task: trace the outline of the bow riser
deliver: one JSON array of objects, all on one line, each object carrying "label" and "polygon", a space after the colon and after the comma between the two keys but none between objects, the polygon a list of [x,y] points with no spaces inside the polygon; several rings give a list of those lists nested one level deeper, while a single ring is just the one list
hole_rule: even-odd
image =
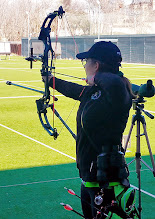
[{"label": "bow riser", "polygon": [[[36,101],[38,112],[39,118],[42,125],[47,132],[56,139],[58,135],[57,130],[51,126],[49,122],[46,113],[47,115],[47,110],[46,110],[49,106],[51,107],[50,103],[49,105],[50,99],[50,93],[48,81],[48,77],[52,72],[55,68],[53,65],[53,60],[55,56],[54,50],[53,50],[50,37],[51,28],[50,27],[52,23],[52,22],[58,15],[61,19],[64,13],[62,6],[60,6],[58,11],[54,11],[54,12],[49,14],[45,19],[42,25],[40,33],[38,39],[42,41],[44,44],[44,54],[42,57],[42,64],[41,75],[46,77],[45,84],[45,93],[42,98]],[[48,63],[49,51],[51,54],[51,66],[49,67]],[[55,113],[54,107],[54,103],[52,106],[53,113]],[[45,120],[46,123],[43,122],[43,120]]]}]

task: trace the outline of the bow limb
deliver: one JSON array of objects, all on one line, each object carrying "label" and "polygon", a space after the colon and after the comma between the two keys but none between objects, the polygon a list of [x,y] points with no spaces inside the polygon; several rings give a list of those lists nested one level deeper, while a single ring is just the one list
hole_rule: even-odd
[{"label": "bow limb", "polygon": [[[50,36],[52,20],[53,21],[58,15],[61,19],[64,13],[63,9],[61,5],[58,10],[59,11],[53,11],[55,12],[49,14],[45,19],[42,25],[40,33],[38,39],[42,41],[44,44],[44,54],[42,57],[42,64],[41,75],[46,77],[45,84],[45,92],[42,98],[36,101],[38,112],[39,118],[42,125],[47,132],[56,139],[58,135],[56,128],[54,128],[54,117],[53,120],[53,128],[50,124],[47,117],[47,108],[52,106],[49,104],[50,100],[50,93],[48,81],[48,76],[52,73],[55,68],[53,65],[53,60],[55,55],[54,51],[52,47]],[[49,67],[48,61],[49,51],[51,54],[51,66]],[[52,104],[53,110],[53,115],[54,113],[54,97],[53,100],[53,106]]]}]

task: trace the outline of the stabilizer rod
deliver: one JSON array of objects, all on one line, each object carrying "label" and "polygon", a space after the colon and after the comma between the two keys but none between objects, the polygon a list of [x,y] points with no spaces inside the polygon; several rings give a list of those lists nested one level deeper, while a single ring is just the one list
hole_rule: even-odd
[{"label": "stabilizer rod", "polygon": [[[43,94],[46,92],[42,91],[32,88],[21,85],[10,82],[12,81],[7,81],[6,84],[8,85],[12,85],[22,88],[30,90],[36,92]],[[57,96],[56,98],[55,96],[54,99],[56,102],[58,100]],[[54,96],[50,95],[51,96],[53,97]]]}]

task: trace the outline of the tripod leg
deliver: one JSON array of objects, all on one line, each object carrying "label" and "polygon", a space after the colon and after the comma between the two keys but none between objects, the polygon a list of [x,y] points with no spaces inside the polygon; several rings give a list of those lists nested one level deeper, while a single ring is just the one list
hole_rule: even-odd
[{"label": "tripod leg", "polygon": [[[151,148],[148,136],[146,129],[146,124],[142,124],[143,126],[144,132],[146,139],[148,147],[148,148],[150,155],[151,160],[153,168],[152,173],[153,171],[154,178],[155,176],[155,164],[153,156],[151,149]],[[150,169],[150,168],[149,167],[149,169]]]},{"label": "tripod leg", "polygon": [[141,169],[141,165],[140,161],[141,161],[140,144],[140,122],[141,121],[137,120],[137,137],[136,135],[137,139],[137,145],[136,160],[136,170],[138,181],[138,183],[139,187],[138,185],[139,191],[139,204],[138,208],[139,214],[139,219],[141,219],[141,213],[142,209],[141,204],[141,171],[140,173]]},{"label": "tripod leg", "polygon": [[131,125],[128,136],[127,137],[127,138],[124,149],[124,153],[126,153],[127,148],[129,140],[130,140],[130,138],[133,127],[134,124],[131,124]]}]

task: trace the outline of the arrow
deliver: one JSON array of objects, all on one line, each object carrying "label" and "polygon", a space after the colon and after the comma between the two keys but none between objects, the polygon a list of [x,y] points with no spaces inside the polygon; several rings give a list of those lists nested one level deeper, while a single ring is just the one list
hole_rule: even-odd
[{"label": "arrow", "polygon": [[69,205],[67,204],[61,203],[59,204],[63,206],[65,210],[72,211],[77,214],[83,218],[84,218],[84,216],[75,210]]},{"label": "arrow", "polygon": [[72,189],[69,189],[65,187],[63,188],[65,189],[69,192],[68,193],[77,197],[92,207],[97,210],[97,212],[109,218],[109,216],[103,212],[100,211],[102,210],[100,210],[94,206],[92,205],[88,202],[82,199],[81,198],[81,197],[76,194]]}]

